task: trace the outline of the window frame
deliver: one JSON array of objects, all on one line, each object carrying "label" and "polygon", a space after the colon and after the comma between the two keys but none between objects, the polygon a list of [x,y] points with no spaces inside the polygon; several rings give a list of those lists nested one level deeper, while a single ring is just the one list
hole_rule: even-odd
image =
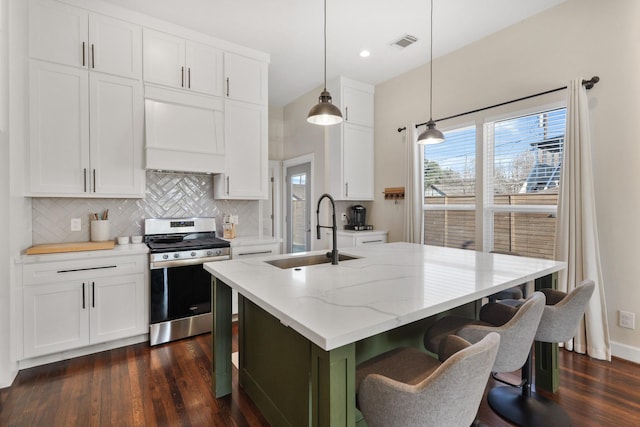
[{"label": "window frame", "polygon": [[[425,215],[430,211],[475,211],[475,249],[481,251],[492,251],[494,242],[494,213],[533,213],[557,215],[557,205],[498,205],[494,204],[493,183],[493,160],[489,137],[488,127],[496,122],[558,109],[567,108],[566,100],[555,95],[556,100],[547,98],[546,102],[542,99],[536,100],[537,102],[528,101],[528,105],[517,108],[503,108],[494,110],[490,115],[485,112],[476,113],[472,116],[475,120],[456,121],[443,124],[438,122],[440,130],[444,132],[475,126],[476,130],[476,147],[475,160],[476,176],[475,205],[466,204],[462,205],[428,204],[423,202],[422,231],[423,244],[426,232]],[[419,150],[421,168],[418,172],[424,178],[424,149]]]}]

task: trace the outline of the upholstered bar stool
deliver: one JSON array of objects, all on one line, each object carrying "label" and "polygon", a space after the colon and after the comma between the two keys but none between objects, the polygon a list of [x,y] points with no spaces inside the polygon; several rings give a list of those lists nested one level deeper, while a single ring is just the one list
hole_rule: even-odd
[{"label": "upholstered bar stool", "polygon": [[468,427],[473,422],[481,401],[499,347],[500,337],[496,332],[488,335],[473,345],[460,337],[452,336],[443,339],[441,352],[438,360],[414,348],[403,348],[392,350],[360,364],[356,371],[356,384],[359,407],[369,427],[408,426],[427,426]]},{"label": "upholstered bar stool", "polygon": [[[540,292],[535,292],[524,301],[520,307],[514,307],[498,303],[488,303],[481,308],[478,321],[457,316],[450,316],[440,319],[429,328],[425,334],[424,339],[425,349],[436,353],[444,337],[448,334],[455,334],[470,342],[477,342],[491,332],[499,333],[501,337],[500,346],[492,371],[498,373],[513,372],[523,367],[529,361],[534,339],[545,305],[545,295]],[[523,382],[517,386],[524,388],[530,388],[530,383]],[[490,396],[496,389],[501,387],[495,387],[489,392]]]},{"label": "upholstered bar stool", "polygon": [[[591,280],[584,280],[571,293],[566,293],[551,289],[544,289],[540,290],[546,295],[546,303],[540,323],[535,336],[536,341],[551,343],[559,343],[568,341],[574,337],[589,301],[595,289],[595,283]],[[491,407],[504,418],[519,426],[556,427],[571,425],[570,417],[559,405],[533,392],[530,387],[524,388],[521,393],[517,388],[500,387],[492,390],[488,397],[488,401]],[[523,371],[524,381],[531,384],[533,377],[531,360]]]}]

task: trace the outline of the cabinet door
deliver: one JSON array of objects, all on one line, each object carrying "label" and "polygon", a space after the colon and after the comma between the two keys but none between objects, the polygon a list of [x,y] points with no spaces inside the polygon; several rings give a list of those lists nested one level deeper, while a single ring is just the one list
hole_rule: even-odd
[{"label": "cabinet door", "polygon": [[30,113],[30,186],[33,193],[81,194],[88,190],[89,154],[88,73],[83,69],[31,60],[30,71],[29,103]]},{"label": "cabinet door", "polygon": [[224,64],[226,83],[225,93],[227,98],[242,101],[266,105],[268,101],[267,98],[267,64],[253,59],[230,53],[225,53],[224,58],[225,64]]},{"label": "cabinet door", "polygon": [[137,79],[141,78],[142,70],[142,32],[141,27],[114,18],[92,13],[89,17],[89,43],[87,52],[90,70],[93,70]]},{"label": "cabinet door", "polygon": [[145,321],[146,309],[143,301],[144,289],[144,274],[131,275],[98,279],[90,283],[90,318],[90,343],[95,344],[148,332],[147,325]]},{"label": "cabinet door", "polygon": [[164,33],[147,29],[144,29],[143,36],[143,52],[144,78],[145,82],[155,83],[176,88],[183,88],[185,84],[185,41],[178,37]]},{"label": "cabinet door", "polygon": [[88,67],[87,53],[88,43],[88,12],[74,7],[51,1],[31,0],[29,7],[29,53],[31,57],[77,67]]},{"label": "cabinet door", "polygon": [[374,117],[374,99],[372,93],[361,89],[347,86],[344,86],[342,91],[344,111],[342,111],[345,121],[345,122],[369,127],[373,127]]},{"label": "cabinet door", "polygon": [[[240,102],[228,101],[225,104],[225,170],[224,195],[215,196],[220,198],[251,199],[267,199],[268,166],[267,151],[267,107]],[[218,179],[223,178],[217,175]]]},{"label": "cabinet door", "polygon": [[23,301],[24,329],[24,357],[28,358],[66,350],[89,344],[89,296],[88,282],[63,283],[24,287]]},{"label": "cabinet door", "polygon": [[91,159],[90,190],[98,195],[115,195],[144,197],[144,171],[142,163],[143,137],[143,124],[144,108],[141,83],[139,81],[100,73],[90,73],[90,100],[91,140],[90,153]]},{"label": "cabinet door", "polygon": [[223,59],[222,52],[210,46],[198,43],[187,41],[186,46],[186,66],[187,70],[186,81],[186,88],[198,92],[216,96],[222,96],[223,92]]},{"label": "cabinet door", "polygon": [[374,188],[374,162],[373,129],[349,124],[343,124],[343,162],[342,167],[344,180],[343,184],[344,198],[347,200],[372,200]]}]

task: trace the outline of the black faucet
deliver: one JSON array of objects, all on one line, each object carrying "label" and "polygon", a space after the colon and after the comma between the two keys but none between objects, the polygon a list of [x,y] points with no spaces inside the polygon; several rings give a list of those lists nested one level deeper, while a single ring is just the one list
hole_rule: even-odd
[{"label": "black faucet", "polygon": [[[320,198],[318,201],[316,215],[317,213],[317,239],[321,239],[320,228],[331,228],[333,241],[332,242],[332,250],[325,255],[331,259],[331,265],[338,265],[337,235],[337,227],[335,207],[334,199],[329,194],[325,193]],[[330,200],[332,208],[332,226],[321,226],[319,220],[319,212],[321,203],[324,198],[328,198]]]}]

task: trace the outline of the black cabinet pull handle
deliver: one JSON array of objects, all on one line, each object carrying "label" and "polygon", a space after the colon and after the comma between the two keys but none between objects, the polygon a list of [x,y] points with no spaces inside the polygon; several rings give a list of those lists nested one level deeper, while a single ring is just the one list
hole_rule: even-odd
[{"label": "black cabinet pull handle", "polygon": [[92,307],[95,308],[95,284],[96,283],[92,282]]},{"label": "black cabinet pull handle", "polygon": [[94,68],[95,70],[95,65],[94,44],[92,44],[91,47],[91,54],[92,68]]},{"label": "black cabinet pull handle", "polygon": [[272,253],[272,250],[266,250],[262,251],[258,251],[252,252],[240,253],[237,255],[241,256],[250,255],[269,254]]},{"label": "black cabinet pull handle", "polygon": [[102,269],[117,268],[117,266],[115,265],[107,265],[109,266],[92,267],[84,268],[72,269],[62,270],[58,270],[57,273],[65,273],[82,271],[97,270]]},{"label": "black cabinet pull handle", "polygon": [[85,309],[86,307],[85,302],[86,298],[85,293],[85,284],[83,281],[82,286],[82,309]]},{"label": "black cabinet pull handle", "polygon": [[181,69],[181,87],[185,88],[184,87],[184,66],[182,66]]},{"label": "black cabinet pull handle", "polygon": [[85,42],[82,42],[82,66],[85,66]]},{"label": "black cabinet pull handle", "polygon": [[190,90],[190,85],[191,77],[190,66],[188,69],[188,87]]},{"label": "black cabinet pull handle", "polygon": [[93,191],[95,194],[96,190],[96,169],[93,169]]},{"label": "black cabinet pull handle", "polygon": [[229,92],[230,82],[228,76],[226,79],[226,96],[229,97]]},{"label": "black cabinet pull handle", "polygon": [[87,192],[87,170],[85,167],[83,172],[84,176],[84,192]]}]

